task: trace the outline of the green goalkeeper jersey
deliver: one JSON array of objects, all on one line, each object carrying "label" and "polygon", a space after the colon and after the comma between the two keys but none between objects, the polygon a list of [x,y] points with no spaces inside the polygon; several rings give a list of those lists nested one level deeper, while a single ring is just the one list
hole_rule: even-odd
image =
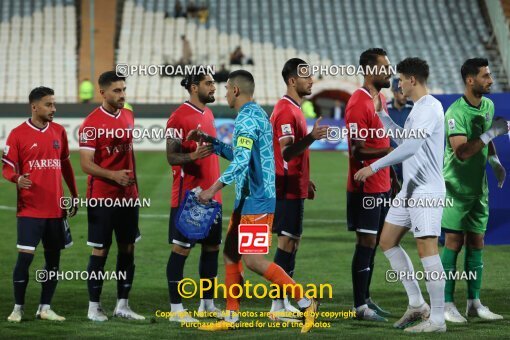
[{"label": "green goalkeeper jersey", "polygon": [[462,96],[449,107],[445,115],[446,145],[443,173],[447,192],[447,196],[476,197],[482,196],[488,194],[488,189],[487,178],[485,169],[488,155],[488,145],[484,146],[480,151],[468,159],[463,161],[459,160],[455,155],[450,143],[449,137],[460,135],[466,136],[468,141],[478,137],[490,128],[494,114],[494,104],[490,99],[483,97],[479,107],[475,107],[468,102],[466,97]]}]

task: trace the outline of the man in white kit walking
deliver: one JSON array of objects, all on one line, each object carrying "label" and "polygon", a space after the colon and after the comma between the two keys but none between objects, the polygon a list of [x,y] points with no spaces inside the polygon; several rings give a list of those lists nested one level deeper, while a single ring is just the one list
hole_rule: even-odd
[{"label": "man in white kit walking", "polygon": [[[380,169],[403,162],[403,182],[402,189],[396,198],[400,202],[391,207],[387,215],[380,240],[380,246],[406,290],[409,300],[409,305],[403,317],[393,325],[397,328],[405,328],[405,332],[446,332],[446,326],[444,316],[444,292],[445,282],[444,271],[438,251],[438,237],[441,231],[441,221],[443,206],[445,199],[445,186],[442,173],[444,149],[444,112],[441,103],[429,94],[426,86],[429,73],[428,63],[418,58],[406,58],[397,65],[399,76],[399,85],[404,95],[412,99],[414,106],[403,128],[394,123],[382,107],[378,96],[374,96],[374,104],[386,130],[392,130],[394,136],[398,132],[408,132],[411,138],[401,139],[394,139],[398,146],[393,152],[357,172],[354,176],[355,180],[364,181]],[[424,267],[427,291],[430,297],[430,307],[424,300],[418,283],[415,278],[413,265],[408,255],[400,245],[400,241],[409,229],[413,232],[416,242],[419,256]],[[421,318],[422,322],[412,327],[406,327]]]}]

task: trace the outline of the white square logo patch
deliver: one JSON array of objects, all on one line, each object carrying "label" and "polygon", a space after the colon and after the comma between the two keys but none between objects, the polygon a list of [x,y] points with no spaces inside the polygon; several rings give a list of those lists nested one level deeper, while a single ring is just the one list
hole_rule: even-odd
[{"label": "white square logo patch", "polygon": [[285,135],[293,134],[292,133],[291,125],[289,124],[283,124],[285,125],[281,125],[282,134]]},{"label": "white square logo patch", "polygon": [[3,153],[4,151],[4,156],[8,156],[7,155],[9,151],[10,147],[9,145],[5,145],[4,149]]},{"label": "white square logo patch", "polygon": [[449,119],[448,122],[449,130],[454,130],[456,126],[455,120],[453,119]]}]

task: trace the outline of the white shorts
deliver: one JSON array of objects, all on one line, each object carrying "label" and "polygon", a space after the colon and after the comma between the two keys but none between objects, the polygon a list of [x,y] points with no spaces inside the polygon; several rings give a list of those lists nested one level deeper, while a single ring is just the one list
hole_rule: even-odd
[{"label": "white shorts", "polygon": [[411,199],[401,199],[406,196],[400,192],[397,196],[386,217],[385,221],[392,224],[408,228],[413,232],[415,238],[430,236],[440,236],[441,232],[441,224],[445,194],[414,194]]}]

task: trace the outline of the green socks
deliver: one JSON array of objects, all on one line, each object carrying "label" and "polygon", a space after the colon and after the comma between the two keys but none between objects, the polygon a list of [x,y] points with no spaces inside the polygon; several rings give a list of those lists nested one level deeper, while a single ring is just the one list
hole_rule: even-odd
[{"label": "green socks", "polygon": [[470,280],[467,281],[468,287],[468,299],[479,299],[482,280],[483,265],[482,254],[483,249],[475,249],[466,247],[465,262],[465,270],[468,276],[473,275],[469,273],[476,273],[476,279]]},{"label": "green socks", "polygon": [[445,302],[454,302],[455,280],[448,279],[450,271],[451,272],[455,273],[456,269],[456,264],[457,260],[458,252],[457,252],[446,247],[444,247],[441,257],[442,264],[444,268],[445,273],[447,277],[445,285]]}]

